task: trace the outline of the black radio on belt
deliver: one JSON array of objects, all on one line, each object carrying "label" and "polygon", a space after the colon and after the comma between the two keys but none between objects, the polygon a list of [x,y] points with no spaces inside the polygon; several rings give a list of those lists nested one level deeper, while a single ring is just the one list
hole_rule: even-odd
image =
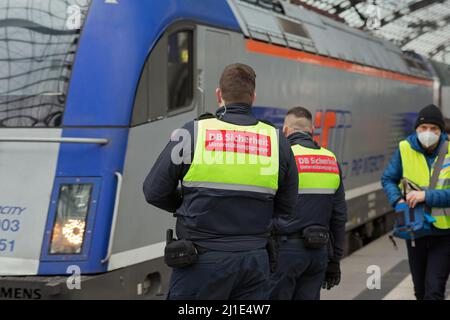
[{"label": "black radio on belt", "polygon": [[317,225],[313,225],[313,226],[306,227],[302,232],[303,240],[304,238],[305,247],[313,249],[319,249],[323,247],[328,244],[329,238],[329,232],[327,228],[322,226]]},{"label": "black radio on belt", "polygon": [[170,267],[175,268],[184,268],[189,266],[193,264],[197,261],[198,257],[198,252],[193,242],[189,240],[177,240],[173,238],[173,229],[168,229],[166,236],[166,243],[164,259],[165,263]]}]

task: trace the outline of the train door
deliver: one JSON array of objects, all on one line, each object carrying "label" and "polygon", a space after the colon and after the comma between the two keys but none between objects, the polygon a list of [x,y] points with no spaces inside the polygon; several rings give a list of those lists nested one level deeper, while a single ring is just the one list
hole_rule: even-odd
[{"label": "train door", "polygon": [[219,80],[222,72],[225,67],[232,62],[232,50],[231,35],[225,31],[209,27],[199,26],[198,29],[198,39],[197,43],[198,47],[198,70],[199,78],[198,89],[204,99],[199,111],[201,113],[208,112],[213,113],[217,110],[217,105],[215,93],[216,88],[219,86]]}]

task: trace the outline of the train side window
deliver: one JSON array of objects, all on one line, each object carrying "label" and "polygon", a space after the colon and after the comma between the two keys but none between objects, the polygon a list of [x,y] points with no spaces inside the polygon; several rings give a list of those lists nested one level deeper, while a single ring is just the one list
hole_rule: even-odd
[{"label": "train side window", "polygon": [[308,32],[302,23],[292,21],[280,18],[278,18],[278,20],[284,31],[291,34],[310,39],[311,38]]},{"label": "train side window", "polygon": [[193,54],[193,35],[192,31],[179,31],[169,35],[168,40],[168,62],[167,66],[168,84],[168,112],[187,107],[192,103],[194,91],[193,89],[194,85]]},{"label": "train side window", "polygon": [[132,126],[134,126],[158,119],[167,115],[167,37],[163,36],[158,42],[152,51],[142,71],[137,90],[135,100],[132,119]]},{"label": "train side window", "polygon": [[189,107],[192,103],[194,95],[194,76],[193,53],[193,30],[181,30],[183,31],[168,32],[162,36],[150,54],[146,62],[141,75],[136,93],[131,125],[136,126],[151,121],[157,120],[167,116],[169,113],[176,112],[185,108]]}]

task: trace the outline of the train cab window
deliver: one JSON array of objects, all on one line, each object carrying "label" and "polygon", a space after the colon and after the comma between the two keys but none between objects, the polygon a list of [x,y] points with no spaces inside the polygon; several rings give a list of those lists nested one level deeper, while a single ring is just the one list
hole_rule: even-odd
[{"label": "train cab window", "polygon": [[171,111],[189,106],[191,104],[193,97],[193,71],[192,50],[193,44],[191,31],[181,31],[169,35],[168,40],[168,103],[169,111]]},{"label": "train cab window", "polygon": [[161,37],[151,52],[143,68],[136,93],[131,126],[134,126],[166,117],[167,115],[187,108],[192,104],[194,93],[193,40],[193,30],[180,30],[182,31],[167,32]]}]

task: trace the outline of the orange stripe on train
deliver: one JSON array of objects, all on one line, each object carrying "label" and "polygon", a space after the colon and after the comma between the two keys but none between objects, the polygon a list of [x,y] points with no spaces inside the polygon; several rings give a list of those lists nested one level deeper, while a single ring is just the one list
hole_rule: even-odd
[{"label": "orange stripe on train", "polygon": [[317,55],[284,47],[277,46],[259,41],[251,40],[247,40],[247,51],[290,59],[305,63],[343,70],[349,72],[367,75],[377,77],[400,81],[416,84],[429,87],[433,87],[433,81],[418,77],[406,75],[394,72],[357,64],[332,58]]}]

